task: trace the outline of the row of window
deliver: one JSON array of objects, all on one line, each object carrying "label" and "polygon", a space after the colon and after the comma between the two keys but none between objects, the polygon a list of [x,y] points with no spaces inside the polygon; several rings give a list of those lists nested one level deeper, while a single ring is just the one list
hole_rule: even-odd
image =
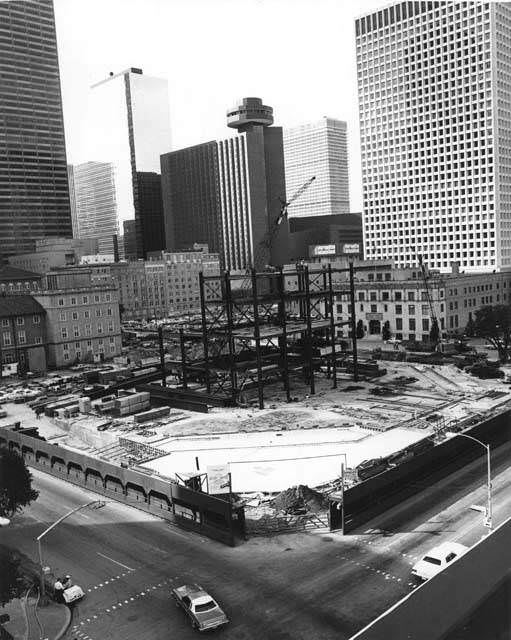
[{"label": "row of window", "polygon": [[[25,317],[23,316],[17,316],[16,319],[16,325],[19,326],[24,326],[25,324]],[[41,319],[40,315],[36,314],[32,316],[32,320],[33,324],[40,324]],[[8,318],[2,318],[1,325],[3,327],[9,327],[10,325],[10,319]]]},{"label": "row of window", "polygon": [[[95,310],[95,316],[100,317],[104,315],[111,317],[113,316],[113,310],[110,306],[106,310],[106,315],[100,307]],[[74,311],[69,313],[69,318],[77,321],[80,317],[80,313],[78,311]],[[68,318],[67,311],[61,311],[59,317],[61,321],[66,321]],[[90,319],[91,315],[90,309],[83,311],[83,319]]]},{"label": "row of window", "polygon": [[[80,302],[78,296],[71,296],[70,301],[70,305],[85,304],[90,304],[93,298],[94,303],[101,303],[101,298],[100,294],[94,294],[94,296],[85,295],[81,296]],[[58,306],[66,306],[64,298],[58,298]],[[111,294],[106,292],[105,297],[105,302],[111,302]]]},{"label": "row of window", "polygon": [[[68,327],[61,327],[61,338],[66,340],[69,336]],[[92,324],[86,324],[84,328],[85,336],[92,336]],[[80,337],[80,328],[77,324],[73,328],[73,337]],[[99,335],[103,333],[103,323],[98,323],[96,328]],[[114,332],[114,322],[109,322],[107,328],[107,332]]]},{"label": "row of window", "polygon": [[[14,346],[11,332],[2,332],[2,343],[4,347]],[[26,334],[25,330],[17,330],[17,344],[20,345],[27,344]],[[34,344],[42,344],[42,337],[37,335],[34,339]]]}]

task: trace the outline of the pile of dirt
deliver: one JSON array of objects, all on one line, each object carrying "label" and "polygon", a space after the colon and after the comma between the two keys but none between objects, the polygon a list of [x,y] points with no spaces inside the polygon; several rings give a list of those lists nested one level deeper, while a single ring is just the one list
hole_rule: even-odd
[{"label": "pile of dirt", "polygon": [[316,513],[325,510],[328,506],[328,500],[320,493],[312,489],[305,485],[297,485],[286,490],[277,495],[270,503],[277,511],[281,511],[287,514],[307,513],[309,512]]}]

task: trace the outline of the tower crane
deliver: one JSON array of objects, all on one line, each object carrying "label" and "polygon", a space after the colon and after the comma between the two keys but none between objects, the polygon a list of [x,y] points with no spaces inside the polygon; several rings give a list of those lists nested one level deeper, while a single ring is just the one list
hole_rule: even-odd
[{"label": "tower crane", "polygon": [[[279,215],[271,227],[267,231],[264,237],[260,242],[254,255],[252,263],[255,267],[262,253],[265,249],[270,248],[274,237],[279,227],[288,214],[288,207],[304,193],[310,186],[316,177],[312,176],[295,192],[289,200],[285,200],[281,197],[281,206]],[[248,278],[242,282],[241,289],[245,289],[249,283],[249,278]]]},{"label": "tower crane", "polygon": [[429,287],[428,278],[421,254],[417,256],[419,266],[420,266],[422,278],[425,288],[426,296],[430,311],[431,323],[431,332],[436,324],[436,330],[437,338],[435,344],[435,348],[437,349],[440,342],[440,334],[438,321]]}]

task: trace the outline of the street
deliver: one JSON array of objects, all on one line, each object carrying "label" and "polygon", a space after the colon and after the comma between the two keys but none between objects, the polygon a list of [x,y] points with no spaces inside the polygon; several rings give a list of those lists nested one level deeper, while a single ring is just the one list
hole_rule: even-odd
[{"label": "street", "polygon": [[[179,529],[130,507],[110,502],[100,509],[79,511],[43,538],[43,560],[57,576],[68,572],[87,594],[75,607],[71,630],[66,637],[84,640],[109,640],[197,638],[184,612],[174,606],[169,589],[191,581],[200,583],[217,599],[232,621],[216,634],[235,639],[346,639],[416,587],[410,575],[411,565],[427,550],[445,539],[472,545],[488,531],[482,524],[482,514],[469,509],[471,504],[486,504],[486,463],[483,455],[472,464],[366,525],[361,532],[344,537],[337,533],[288,535],[271,538],[254,538],[234,549]],[[1,541],[37,559],[36,536],[66,512],[99,496],[34,470],[35,487],[41,492],[38,501],[0,532]],[[506,445],[492,452],[495,527],[509,516],[511,503],[511,471],[507,468],[511,445]]]}]

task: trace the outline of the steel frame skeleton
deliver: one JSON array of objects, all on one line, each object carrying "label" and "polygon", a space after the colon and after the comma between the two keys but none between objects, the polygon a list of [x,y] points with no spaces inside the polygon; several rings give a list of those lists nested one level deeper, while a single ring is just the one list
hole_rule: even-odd
[{"label": "steel frame skeleton", "polygon": [[[199,375],[204,382],[208,394],[225,396],[234,403],[246,403],[245,393],[252,388],[257,389],[259,407],[264,409],[264,386],[281,381],[286,394],[287,402],[291,402],[291,376],[303,375],[310,387],[310,394],[315,394],[315,373],[324,363],[336,389],[339,359],[347,356],[346,351],[342,357],[337,341],[337,327],[348,325],[351,334],[354,374],[354,380],[358,377],[354,306],[354,269],[351,263],[349,268],[334,268],[330,265],[297,265],[293,268],[283,268],[262,272],[251,269],[250,274],[226,272],[218,275],[199,274],[201,313],[201,331],[180,334],[182,361],[182,377],[185,388],[192,375]],[[203,357],[193,361],[186,357],[185,339],[201,340],[203,349]],[[346,321],[337,321],[334,306],[337,299],[349,302],[351,317]]]}]

